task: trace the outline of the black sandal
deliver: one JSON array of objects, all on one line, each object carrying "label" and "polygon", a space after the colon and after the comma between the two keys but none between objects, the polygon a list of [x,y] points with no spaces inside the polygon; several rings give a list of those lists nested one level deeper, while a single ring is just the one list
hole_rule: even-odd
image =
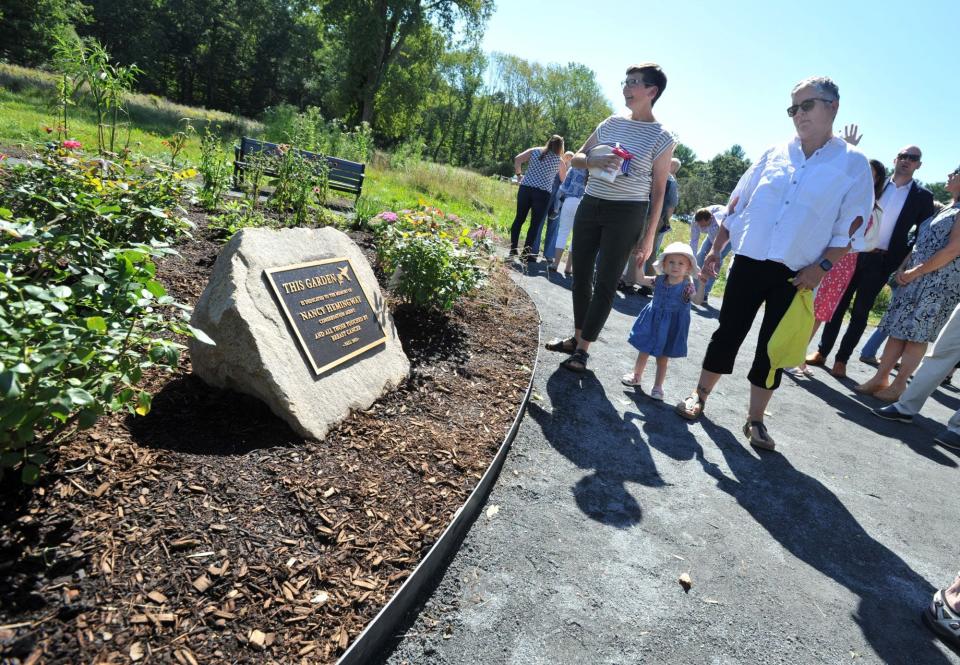
[{"label": "black sandal", "polygon": [[565,339],[557,338],[551,340],[545,344],[545,348],[551,351],[571,354],[575,352],[577,347],[577,342],[575,337],[570,337]]},{"label": "black sandal", "polygon": [[589,356],[587,352],[581,349],[578,349],[573,352],[571,356],[560,363],[561,366],[570,371],[578,373],[583,373],[587,371],[587,363]]}]

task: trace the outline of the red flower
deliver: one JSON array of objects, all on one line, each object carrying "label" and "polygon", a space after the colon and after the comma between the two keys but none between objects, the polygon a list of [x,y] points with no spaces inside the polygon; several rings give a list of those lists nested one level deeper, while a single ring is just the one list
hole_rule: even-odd
[{"label": "red flower", "polygon": [[81,142],[74,140],[67,140],[63,142],[63,147],[67,149],[80,149],[82,146]]}]

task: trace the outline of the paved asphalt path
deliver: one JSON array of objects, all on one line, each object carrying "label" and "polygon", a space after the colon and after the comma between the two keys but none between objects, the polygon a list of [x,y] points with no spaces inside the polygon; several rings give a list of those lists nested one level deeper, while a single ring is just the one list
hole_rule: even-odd
[{"label": "paved asphalt path", "polygon": [[[742,350],[734,375],[721,380],[700,423],[688,424],[672,412],[673,405],[694,386],[707,341],[716,326],[716,311],[694,310],[688,358],[670,363],[664,404],[620,386],[619,379],[635,358],[625,338],[645,298],[620,296],[599,341],[591,347],[591,373],[579,376],[557,367],[560,355],[542,351],[531,403],[500,477],[485,508],[441,580],[385,658],[388,663],[554,664],[559,663],[904,663],[912,665],[960,664],[960,657],[933,639],[918,617],[937,586],[947,584],[959,568],[960,454],[934,445],[932,439],[960,402],[958,390],[938,390],[912,425],[886,422],[869,413],[878,403],[851,391],[872,369],[853,360],[848,381],[838,381],[819,368],[811,380],[785,378],[769,408],[767,422],[780,452],[758,454],[742,437],[748,392],[747,371],[760,319]],[[571,320],[570,280],[544,276],[541,264],[517,279],[540,307],[543,339],[570,332]],[[686,594],[677,579],[688,573],[694,586]]]}]

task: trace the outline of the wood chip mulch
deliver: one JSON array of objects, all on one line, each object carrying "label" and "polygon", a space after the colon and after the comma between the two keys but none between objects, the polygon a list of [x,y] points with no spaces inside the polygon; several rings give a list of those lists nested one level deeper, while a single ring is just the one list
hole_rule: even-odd
[{"label": "wood chip mulch", "polygon": [[[404,581],[445,528],[485,470],[515,416],[535,358],[537,315],[529,299],[499,270],[488,288],[448,316],[427,317],[402,305],[392,307],[400,335],[413,367],[409,381],[365,412],[353,414],[321,442],[302,439],[254,398],[210,388],[191,375],[188,356],[175,374],[155,372],[146,379],[156,398],[148,417],[109,417],[60,446],[37,487],[31,490],[5,481],[0,497],[0,660],[11,663],[314,663],[335,661]],[[175,297],[193,304],[204,289],[219,247],[206,235],[204,215],[191,211],[199,230],[157,271]],[[353,235],[372,260],[369,237]]]}]

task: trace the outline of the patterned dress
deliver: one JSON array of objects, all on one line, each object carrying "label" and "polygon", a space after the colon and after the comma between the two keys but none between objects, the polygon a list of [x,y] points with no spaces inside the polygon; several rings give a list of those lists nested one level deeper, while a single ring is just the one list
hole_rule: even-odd
[{"label": "patterned dress", "polygon": [[687,353],[687,341],[691,318],[690,283],[687,279],[675,285],[670,285],[666,276],[660,275],[655,280],[653,297],[636,318],[628,342],[641,352],[656,357],[685,357]]},{"label": "patterned dress", "polygon": [[[891,303],[879,327],[891,337],[916,342],[933,342],[960,301],[960,256],[939,269],[921,276],[909,284],[895,290]],[[957,216],[960,211],[960,201],[921,223],[907,269],[911,268],[930,259],[936,253],[947,245]]]},{"label": "patterned dress", "polygon": [[[858,253],[850,252],[840,259],[822,279],[815,296],[814,307],[814,313],[816,321],[825,322],[830,321],[842,296],[848,287],[856,267]],[[875,218],[880,218],[876,206],[866,228],[870,229],[873,224],[877,223]]]}]

